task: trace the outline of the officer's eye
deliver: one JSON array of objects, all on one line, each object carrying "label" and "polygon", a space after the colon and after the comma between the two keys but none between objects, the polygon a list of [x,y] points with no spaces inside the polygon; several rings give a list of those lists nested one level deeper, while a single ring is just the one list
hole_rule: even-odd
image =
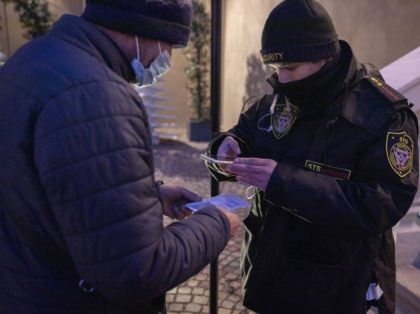
[{"label": "officer's eye", "polygon": [[285,66],[280,69],[280,70],[284,70],[291,71],[295,70],[298,66],[297,64],[289,64]]},{"label": "officer's eye", "polygon": [[296,69],[299,65],[299,63],[278,63],[276,64],[271,64],[269,65],[273,70],[278,71],[292,71]]}]

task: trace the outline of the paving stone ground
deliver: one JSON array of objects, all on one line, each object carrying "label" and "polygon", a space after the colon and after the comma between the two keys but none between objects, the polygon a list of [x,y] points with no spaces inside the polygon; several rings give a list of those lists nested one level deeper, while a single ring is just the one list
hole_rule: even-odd
[{"label": "paving stone ground", "polygon": [[[166,186],[170,184],[183,186],[204,197],[210,197],[210,176],[199,156],[206,148],[206,144],[183,141],[177,141],[165,140],[155,147],[155,158],[156,178],[164,181]],[[242,303],[242,297],[239,265],[240,261],[240,250],[244,232],[243,227],[230,241],[219,257],[218,282],[218,314],[246,314],[254,312],[245,309]],[[168,292],[167,297],[168,312],[185,314],[194,313],[209,313],[209,265],[205,269],[189,280]],[[233,192],[245,197],[245,186],[229,182],[220,184],[220,193]],[[238,212],[240,218],[245,218],[247,214],[246,209]],[[171,223],[170,219],[166,219],[165,224]]]}]

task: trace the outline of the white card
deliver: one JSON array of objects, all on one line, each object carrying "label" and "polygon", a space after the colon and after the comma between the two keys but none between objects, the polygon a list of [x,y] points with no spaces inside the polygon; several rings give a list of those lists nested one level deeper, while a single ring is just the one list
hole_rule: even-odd
[{"label": "white card", "polygon": [[197,202],[193,202],[185,204],[185,206],[192,211],[195,212],[205,208],[205,204],[209,203],[217,207],[223,208],[230,211],[234,211],[243,208],[249,208],[250,204],[247,200],[234,194],[226,193],[227,194],[222,194]]}]

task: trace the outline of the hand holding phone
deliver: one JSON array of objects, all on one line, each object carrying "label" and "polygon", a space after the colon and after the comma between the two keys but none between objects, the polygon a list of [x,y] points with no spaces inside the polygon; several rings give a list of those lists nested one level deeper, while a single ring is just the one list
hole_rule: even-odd
[{"label": "hand holding phone", "polygon": [[240,146],[239,145],[235,138],[231,136],[227,136],[222,142],[218,148],[217,153],[218,156],[226,156],[235,158],[241,154]]},{"label": "hand holding phone", "polygon": [[[239,145],[236,139],[232,136],[227,136],[221,143],[219,147],[218,146],[217,155],[220,156],[226,156],[232,159],[234,159],[240,155],[241,154],[241,150]],[[220,169],[225,172],[230,173],[227,169],[228,164],[219,164]]]},{"label": "hand holding phone", "polygon": [[200,157],[202,159],[209,162],[220,165],[225,165],[232,164],[234,159],[233,157],[217,156],[213,155],[201,154]]}]

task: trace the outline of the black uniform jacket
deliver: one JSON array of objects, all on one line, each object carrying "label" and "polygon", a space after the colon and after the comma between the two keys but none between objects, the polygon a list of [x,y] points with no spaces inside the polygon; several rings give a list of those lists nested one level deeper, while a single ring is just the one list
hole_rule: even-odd
[{"label": "black uniform jacket", "polygon": [[[259,191],[253,201],[252,211],[245,221],[246,232],[242,262],[245,295],[244,305],[260,313],[363,313],[366,303],[365,294],[370,282],[377,282],[384,292],[379,301],[380,313],[394,313],[395,265],[394,242],[391,229],[408,210],[416,193],[418,177],[417,120],[404,98],[382,81],[379,72],[357,62],[347,44],[341,42],[343,57],[347,59],[347,75],[331,87],[333,96],[328,102],[298,109],[297,117],[287,135],[278,139],[270,128],[270,115],[274,94],[265,96],[241,116],[238,123],[232,130],[217,137],[209,146],[209,153],[215,153],[222,140],[228,135],[235,137],[241,146],[241,155],[272,159],[278,162],[265,192]],[[218,180],[235,179],[209,165],[210,171]]]}]

